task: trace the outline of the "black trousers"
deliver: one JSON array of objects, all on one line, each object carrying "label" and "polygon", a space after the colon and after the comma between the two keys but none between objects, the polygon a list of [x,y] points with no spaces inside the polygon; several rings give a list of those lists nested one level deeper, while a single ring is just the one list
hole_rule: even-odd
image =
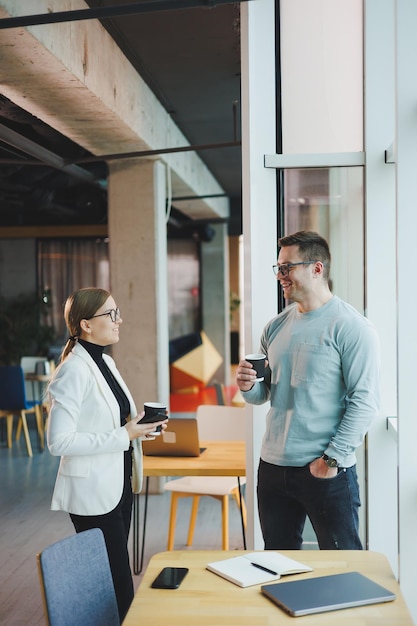
[{"label": "black trousers", "polygon": [[134,590],[127,543],[130,529],[133,498],[131,487],[131,451],[125,453],[125,476],[123,493],[119,504],[110,513],[94,516],[85,516],[70,514],[71,519],[77,533],[93,528],[100,528],[103,532],[107,549],[119,612],[121,624],[133,600]]}]

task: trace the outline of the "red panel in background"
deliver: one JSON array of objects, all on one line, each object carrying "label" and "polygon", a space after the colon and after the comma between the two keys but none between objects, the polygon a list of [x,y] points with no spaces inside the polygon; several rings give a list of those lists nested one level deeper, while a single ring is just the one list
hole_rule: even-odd
[{"label": "red panel in background", "polygon": [[[172,413],[183,412],[195,412],[198,406],[202,404],[218,404],[215,387],[208,386],[206,387],[196,387],[192,390],[185,393],[172,393],[170,396],[170,410]],[[232,405],[232,400],[238,388],[237,385],[231,385],[224,388],[225,400],[227,405]]]}]

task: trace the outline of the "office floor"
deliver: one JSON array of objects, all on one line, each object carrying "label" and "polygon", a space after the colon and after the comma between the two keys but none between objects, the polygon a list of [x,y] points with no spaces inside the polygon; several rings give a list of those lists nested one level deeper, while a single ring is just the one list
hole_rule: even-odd
[{"label": "office floor", "polygon": [[[75,532],[66,513],[50,511],[50,501],[59,460],[51,456],[48,451],[40,452],[36,442],[35,424],[30,423],[30,433],[34,454],[33,458],[28,458],[23,438],[18,442],[13,442],[13,448],[9,451],[4,440],[0,440],[0,473],[1,479],[0,502],[0,623],[9,626],[34,626],[45,623],[44,619],[36,561],[36,554],[50,544]],[[145,550],[144,567],[154,553],[166,550],[170,494],[151,494],[148,509],[148,520]],[[195,536],[194,549],[208,549],[221,548],[221,518],[220,503],[210,498],[203,498],[200,505]],[[176,547],[184,550],[189,518],[190,502],[186,499],[180,502],[177,521]],[[232,502],[230,512],[230,549],[239,549],[243,548],[239,512]],[[179,399],[175,407],[176,411],[191,412],[195,402],[201,403],[202,397],[192,397],[188,395],[183,400]],[[136,589],[142,576],[138,575],[133,578]],[[216,403],[210,395],[206,397],[205,403]],[[130,547],[132,552],[132,538],[130,538]],[[174,401],[170,409],[174,411]]]}]

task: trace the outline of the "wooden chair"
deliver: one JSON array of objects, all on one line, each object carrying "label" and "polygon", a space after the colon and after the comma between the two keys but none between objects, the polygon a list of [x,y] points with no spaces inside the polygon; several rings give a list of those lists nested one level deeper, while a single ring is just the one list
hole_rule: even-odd
[{"label": "wooden chair", "polygon": [[118,609],[105,541],[101,529],[95,528],[74,535],[56,542],[37,555],[37,562],[46,619],[49,626],[71,626],[75,625],[102,626],[120,626]]},{"label": "wooden chair", "polygon": [[[239,482],[237,477],[219,476],[189,476],[169,481],[164,485],[164,489],[171,492],[171,500],[167,549],[172,551],[174,547],[177,508],[179,499],[192,497],[193,501],[186,546],[192,546],[200,497],[205,496],[210,496],[220,501],[222,506],[222,550],[229,550],[229,496],[233,497],[241,511],[244,527],[246,527],[246,508],[244,500],[239,493]],[[197,409],[196,415],[198,423],[199,437],[201,441],[230,440],[240,440],[245,438],[245,414],[244,409],[236,407],[213,405],[200,405]],[[241,486],[246,482],[246,478],[240,478]]]},{"label": "wooden chair", "polygon": [[6,420],[7,445],[8,449],[12,447],[12,440],[13,418],[13,413],[11,413],[7,411],[0,410],[0,418],[4,417]]},{"label": "wooden chair", "polygon": [[26,400],[25,389],[25,383],[23,371],[20,366],[0,366],[0,414],[6,415],[8,422],[8,447],[11,442],[11,437],[9,440],[9,431],[11,435],[10,420],[8,416],[19,415],[19,419],[16,434],[16,441],[20,438],[21,429],[23,429],[28,454],[31,458],[33,455],[27,422],[27,415],[34,412],[41,448],[44,448],[44,432],[40,402]]}]

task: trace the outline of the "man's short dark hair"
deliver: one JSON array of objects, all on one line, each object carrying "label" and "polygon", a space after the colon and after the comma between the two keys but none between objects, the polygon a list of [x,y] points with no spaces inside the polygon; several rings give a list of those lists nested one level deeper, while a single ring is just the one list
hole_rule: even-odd
[{"label": "man's short dark hair", "polygon": [[301,257],[305,261],[320,260],[324,265],[323,277],[327,280],[329,279],[331,260],[331,256],[328,244],[326,240],[316,232],[303,230],[287,236],[280,238],[278,242],[279,247],[297,246]]}]

